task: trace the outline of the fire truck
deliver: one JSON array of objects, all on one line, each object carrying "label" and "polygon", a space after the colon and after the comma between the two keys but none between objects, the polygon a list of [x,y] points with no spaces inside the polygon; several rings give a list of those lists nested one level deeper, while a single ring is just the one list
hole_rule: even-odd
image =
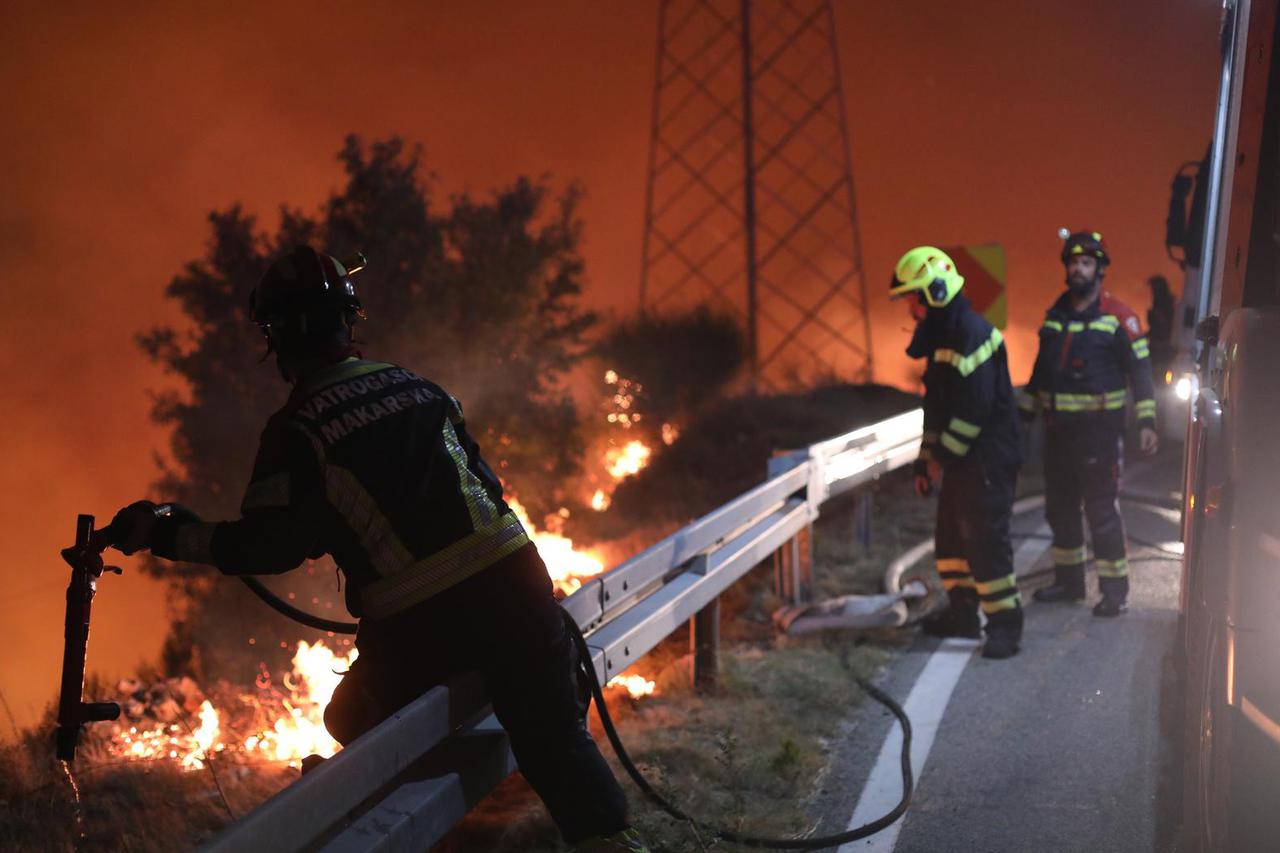
[{"label": "fire truck", "polygon": [[1181,737],[1183,846],[1188,851],[1280,850],[1280,62],[1272,58],[1277,36],[1277,0],[1226,0],[1222,21],[1222,67],[1213,141],[1196,183],[1203,183],[1202,253],[1189,290],[1194,319],[1195,378],[1187,391],[1190,412],[1184,466],[1183,540],[1184,548],[1177,657],[1182,714]]}]

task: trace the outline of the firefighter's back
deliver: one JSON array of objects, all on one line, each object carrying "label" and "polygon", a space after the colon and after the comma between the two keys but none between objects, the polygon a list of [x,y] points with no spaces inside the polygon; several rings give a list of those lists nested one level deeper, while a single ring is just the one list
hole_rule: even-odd
[{"label": "firefighter's back", "polygon": [[347,602],[354,615],[377,619],[408,609],[488,567],[527,544],[529,539],[502,497],[502,485],[482,459],[477,445],[467,432],[460,403],[443,388],[396,364],[351,358],[323,370],[299,385],[278,417],[280,428],[297,429],[307,435],[315,452],[322,511],[327,517],[323,544],[348,577]]}]

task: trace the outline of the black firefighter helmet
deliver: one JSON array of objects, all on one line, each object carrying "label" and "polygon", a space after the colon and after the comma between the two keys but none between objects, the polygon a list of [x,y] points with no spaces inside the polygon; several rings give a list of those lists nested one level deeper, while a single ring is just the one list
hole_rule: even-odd
[{"label": "black firefighter helmet", "polygon": [[352,275],[365,267],[367,262],[362,253],[345,262],[305,245],[298,245],[287,254],[274,261],[250,296],[250,316],[274,345],[280,337],[305,338],[333,331],[339,325],[349,326],[365,316],[351,280]]},{"label": "black firefighter helmet", "polygon": [[1096,258],[1100,269],[1107,267],[1111,260],[1106,242],[1101,233],[1094,231],[1086,231],[1070,232],[1063,227],[1059,232],[1059,236],[1064,241],[1061,253],[1061,261],[1065,266],[1072,256],[1085,255]]}]

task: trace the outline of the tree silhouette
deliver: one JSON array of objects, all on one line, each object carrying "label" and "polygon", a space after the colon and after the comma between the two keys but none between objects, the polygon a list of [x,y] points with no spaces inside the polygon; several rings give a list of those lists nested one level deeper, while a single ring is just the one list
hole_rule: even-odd
[{"label": "tree silhouette", "polygon": [[[170,464],[161,460],[160,495],[185,502],[209,518],[236,517],[262,426],[288,395],[272,362],[262,363],[266,345],[247,317],[248,296],[272,258],[300,242],[342,258],[361,250],[370,264],[355,280],[369,319],[355,330],[367,357],[398,362],[443,385],[462,401],[470,426],[487,458],[536,519],[572,499],[565,486],[582,471],[578,415],[561,381],[584,353],[584,336],[597,319],[579,306],[582,275],[577,187],[555,196],[546,182],[520,177],[481,200],[462,193],[438,210],[433,204],[430,176],[424,176],[421,150],[395,138],[367,143],[351,135],[338,154],[347,182],[312,215],[283,205],[275,231],[267,232],[239,206],[209,214],[211,232],[204,256],[185,264],[165,288],[189,321],[187,328],[157,327],[138,336],[143,352],[185,382],[186,389],[154,395],[152,419],[171,430]],[[204,605],[180,612],[170,664],[180,663],[187,648],[216,630]],[[212,572],[167,574],[184,593],[177,602],[243,596],[210,583]]]}]

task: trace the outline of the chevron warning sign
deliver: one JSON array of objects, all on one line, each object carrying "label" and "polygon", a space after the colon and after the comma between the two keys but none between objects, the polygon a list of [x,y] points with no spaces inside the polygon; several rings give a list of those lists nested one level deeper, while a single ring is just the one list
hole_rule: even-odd
[{"label": "chevron warning sign", "polygon": [[1005,257],[1001,244],[992,243],[950,247],[941,247],[954,261],[958,270],[965,278],[964,292],[976,310],[998,329],[1005,329],[1007,321]]}]

